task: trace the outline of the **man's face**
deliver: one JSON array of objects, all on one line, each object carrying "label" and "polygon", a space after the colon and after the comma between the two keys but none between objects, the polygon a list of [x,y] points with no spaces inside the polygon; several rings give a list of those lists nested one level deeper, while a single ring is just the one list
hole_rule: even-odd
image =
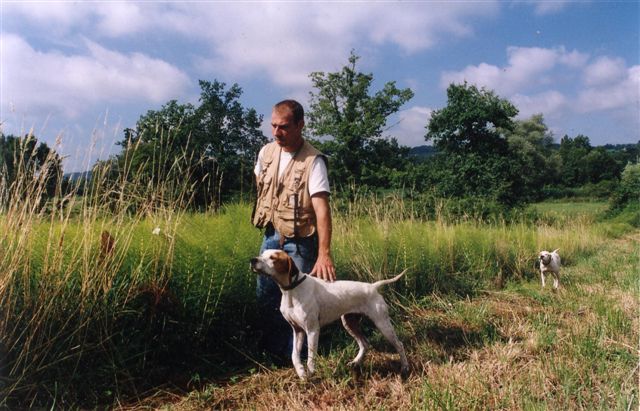
[{"label": "man's face", "polygon": [[271,127],[272,125],[272,133],[278,145],[285,151],[292,152],[298,149],[302,141],[302,129],[304,125],[304,121],[302,120],[295,124],[292,113],[288,110],[282,110],[278,111],[274,110],[272,113]]}]

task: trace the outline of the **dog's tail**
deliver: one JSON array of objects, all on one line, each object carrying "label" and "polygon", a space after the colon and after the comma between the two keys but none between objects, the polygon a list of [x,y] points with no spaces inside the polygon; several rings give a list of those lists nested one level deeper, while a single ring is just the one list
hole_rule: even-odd
[{"label": "dog's tail", "polygon": [[384,285],[385,285],[396,282],[398,280],[409,270],[407,269],[406,269],[396,276],[392,278],[383,280],[380,280],[372,284],[376,289]]},{"label": "dog's tail", "polygon": [[553,249],[552,253],[555,254],[559,251],[559,248],[554,250]]}]

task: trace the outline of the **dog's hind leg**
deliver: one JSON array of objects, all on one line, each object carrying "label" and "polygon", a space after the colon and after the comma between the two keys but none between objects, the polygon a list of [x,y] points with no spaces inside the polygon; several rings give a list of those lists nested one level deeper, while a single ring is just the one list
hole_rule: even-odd
[{"label": "dog's hind leg", "polygon": [[361,364],[367,351],[370,346],[364,335],[361,331],[360,326],[360,322],[361,314],[346,314],[341,317],[342,323],[344,327],[347,331],[356,341],[359,347],[359,351],[355,358],[351,361],[349,363],[350,366],[359,365]]},{"label": "dog's hind leg", "polygon": [[554,272],[553,271],[554,280],[553,287],[554,289],[558,289],[559,283],[559,274]]},{"label": "dog's hind leg", "polygon": [[404,377],[409,373],[409,367],[407,357],[402,343],[397,336],[389,318],[387,305],[382,300],[382,304],[376,304],[378,308],[372,315],[368,315],[369,317],[387,340],[392,344],[400,356],[401,368],[401,373]]}]

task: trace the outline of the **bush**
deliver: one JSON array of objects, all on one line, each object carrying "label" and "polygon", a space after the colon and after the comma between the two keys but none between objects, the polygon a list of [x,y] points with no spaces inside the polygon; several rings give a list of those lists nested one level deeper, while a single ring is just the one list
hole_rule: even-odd
[{"label": "bush", "polygon": [[629,163],[623,171],[620,182],[610,199],[611,210],[620,210],[624,208],[629,204],[635,204],[637,205],[640,200],[640,164],[633,164]]}]

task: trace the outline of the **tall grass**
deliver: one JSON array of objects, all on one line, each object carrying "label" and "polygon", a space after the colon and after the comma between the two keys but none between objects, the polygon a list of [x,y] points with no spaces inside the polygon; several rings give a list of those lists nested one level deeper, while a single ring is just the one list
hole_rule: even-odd
[{"label": "tall grass", "polygon": [[[65,192],[58,186],[56,200],[45,203],[43,194],[47,176],[46,166],[40,173],[19,172],[15,181],[1,180],[0,260],[0,406],[80,405],[89,407],[139,397],[147,389],[170,382],[186,386],[201,374],[220,376],[259,358],[252,326],[258,320],[254,298],[255,278],[248,269],[248,261],[258,250],[262,234],[249,224],[250,204],[231,204],[214,213],[192,213],[186,207],[194,188],[184,185],[186,169],[178,158],[158,176],[146,180],[127,164],[115,176],[107,166],[94,170],[92,182],[80,197],[78,187]],[[410,268],[405,281],[396,289],[410,299],[436,292],[465,296],[514,282],[536,281],[536,255],[538,250],[560,248],[569,265],[574,259],[591,254],[609,233],[596,227],[589,218],[535,223],[524,218],[492,219],[474,212],[464,213],[440,199],[408,201],[400,195],[356,197],[347,202],[334,201],[333,249],[339,277],[371,281]]]}]

